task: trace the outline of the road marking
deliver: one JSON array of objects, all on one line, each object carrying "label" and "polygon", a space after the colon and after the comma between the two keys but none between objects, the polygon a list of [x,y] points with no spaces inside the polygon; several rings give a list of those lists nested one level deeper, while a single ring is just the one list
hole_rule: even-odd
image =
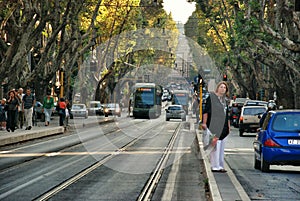
[{"label": "road marking", "polygon": [[[100,155],[115,154],[116,149],[111,151],[89,152],[60,152],[40,153],[24,153],[4,154],[0,154],[0,158],[5,158],[26,157],[39,157],[46,156],[48,157],[61,156],[88,155]],[[160,150],[162,151],[126,151],[118,152],[118,154],[129,155],[141,155],[158,154],[162,154],[166,151],[164,150]],[[168,153],[173,154],[182,154],[191,153],[191,150],[172,150]]]},{"label": "road marking", "polygon": [[255,150],[252,148],[229,148],[224,150],[226,151],[224,152],[252,152]]}]

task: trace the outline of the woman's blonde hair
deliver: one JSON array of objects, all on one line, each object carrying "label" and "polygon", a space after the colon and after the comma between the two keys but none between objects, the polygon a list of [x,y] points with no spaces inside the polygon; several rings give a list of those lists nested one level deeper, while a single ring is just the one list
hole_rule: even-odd
[{"label": "woman's blonde hair", "polygon": [[226,87],[226,96],[229,90],[228,88],[228,84],[224,81],[222,81],[218,83],[216,89],[215,90],[216,94],[218,90],[220,86],[220,85],[224,84]]}]

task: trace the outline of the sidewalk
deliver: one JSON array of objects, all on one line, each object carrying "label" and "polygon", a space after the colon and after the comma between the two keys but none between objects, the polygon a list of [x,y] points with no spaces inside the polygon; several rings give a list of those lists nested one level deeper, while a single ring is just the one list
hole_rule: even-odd
[{"label": "sidewalk", "polygon": [[227,171],[226,173],[212,172],[210,166],[209,158],[206,156],[203,148],[202,137],[202,130],[198,130],[198,124],[195,124],[196,137],[199,144],[199,147],[205,168],[207,178],[208,178],[209,187],[211,196],[211,200],[216,201],[250,201],[250,199],[241,185],[228,165],[225,159],[225,168]]}]

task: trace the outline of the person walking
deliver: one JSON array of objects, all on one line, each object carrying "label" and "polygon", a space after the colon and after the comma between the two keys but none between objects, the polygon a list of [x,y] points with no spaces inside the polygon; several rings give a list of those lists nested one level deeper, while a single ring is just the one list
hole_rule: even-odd
[{"label": "person walking", "polygon": [[24,94],[23,92],[23,88],[19,88],[17,94],[18,100],[19,98],[20,105],[18,106],[17,125],[18,128],[22,129],[24,124],[24,115],[23,104],[22,102]]},{"label": "person walking", "polygon": [[68,127],[69,125],[69,120],[73,114],[72,115],[71,106],[72,108],[71,103],[67,98],[65,101],[66,102],[66,106],[65,113],[66,113],[65,120],[65,127]]},{"label": "person walking", "polygon": [[45,115],[45,126],[49,126],[51,119],[52,112],[54,107],[54,98],[50,95],[52,94],[48,92],[46,96],[44,97],[43,102],[43,111]]},{"label": "person walking", "polygon": [[6,130],[6,125],[7,117],[6,113],[7,109],[6,100],[4,97],[1,101],[0,108],[0,130]]},{"label": "person walking", "polygon": [[16,128],[16,119],[17,115],[16,114],[19,104],[20,104],[18,98],[17,99],[15,90],[11,90],[8,94],[7,107],[7,122],[6,129],[9,133],[10,131],[14,132]]},{"label": "person walking", "polygon": [[31,92],[31,90],[29,87],[27,90],[26,88],[26,93],[23,97],[23,108],[26,121],[27,125],[26,129],[24,130],[31,130],[32,126],[32,123],[33,109],[36,101],[34,96]]},{"label": "person walking", "polygon": [[229,113],[226,95],[228,91],[228,86],[226,82],[222,81],[223,82],[218,83],[216,89],[214,93],[210,93],[203,111],[202,130],[209,129],[211,133],[216,134],[217,138],[218,138],[216,142],[215,148],[211,151],[210,156],[211,170],[214,172],[227,172],[224,168],[224,153],[226,137],[230,132],[230,122],[228,113]]},{"label": "person walking", "polygon": [[193,102],[192,104],[193,114],[197,115],[196,116],[196,120],[195,124],[198,124],[200,120],[200,116],[199,111],[200,113],[199,106],[199,102],[200,102],[198,97],[197,94],[194,94],[193,97]]},{"label": "person walking", "polygon": [[66,103],[64,98],[60,98],[60,99],[57,106],[58,106],[59,121],[59,125],[62,126],[64,126],[64,123],[66,115]]}]

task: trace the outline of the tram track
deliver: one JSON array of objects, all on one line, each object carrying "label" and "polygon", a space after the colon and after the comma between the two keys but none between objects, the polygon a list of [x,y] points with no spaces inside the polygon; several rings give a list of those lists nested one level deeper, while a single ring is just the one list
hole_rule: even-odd
[{"label": "tram track", "polygon": [[172,149],[174,145],[176,139],[178,135],[181,125],[180,123],[175,130],[165,150],[156,167],[152,173],[150,177],[140,194],[140,195],[137,200],[140,201],[146,201],[150,200],[161,177],[163,173],[164,167],[165,167]]},{"label": "tram track", "polygon": [[[147,134],[147,131],[139,137],[132,140],[128,143],[122,147],[108,155],[101,160],[97,162],[70,178],[46,192],[33,200],[37,201],[44,201],[49,199],[60,192],[87,175],[91,173],[98,168],[102,166],[106,163],[111,160],[118,155],[126,151]],[[171,152],[180,129],[181,125],[182,124],[178,124],[162,155],[155,168],[145,185],[140,194],[138,200],[149,200],[155,190],[156,184],[158,183],[161,176],[163,172],[163,168],[164,168],[167,162],[169,156]],[[154,127],[158,127],[156,125],[148,129],[150,132]],[[161,121],[159,124],[163,124]]]},{"label": "tram track", "polygon": [[[51,144],[61,144],[61,140],[72,137],[71,135],[66,136],[62,134],[63,135],[57,135],[55,139],[51,138],[51,139],[33,144],[27,145],[21,147],[10,149],[4,150],[0,152],[0,157],[4,158],[7,157],[12,156],[16,156],[16,155],[21,157],[27,154],[26,161],[21,161],[21,163],[13,164],[13,165],[0,170],[0,174],[6,171],[8,171],[12,169],[19,168],[22,166],[26,165],[30,165],[30,163],[34,163],[34,161],[43,157],[47,156],[52,153],[62,152],[66,152],[71,149],[73,149],[77,147],[82,146],[83,141],[79,140],[79,139],[71,141],[67,146],[60,147],[60,146],[54,148],[45,152],[37,153],[27,153],[27,151],[25,150],[31,149],[35,149],[35,147],[45,145],[46,143]],[[117,127],[110,130],[103,132],[103,136],[107,136],[114,133],[119,132],[117,131],[121,129]],[[85,139],[84,143],[89,143],[87,142],[92,141],[100,137],[102,137],[98,135],[93,136]],[[139,124],[145,123],[147,121],[141,121],[131,125],[127,125],[122,128],[127,128],[131,126],[135,126]],[[73,136],[77,134],[75,133],[74,132]],[[114,122],[113,123],[109,123],[109,124],[113,124]],[[29,156],[27,155],[31,155],[31,157]]]},{"label": "tram track", "polygon": [[[163,123],[164,122],[159,122],[159,123],[147,128],[147,130],[141,135],[139,137],[132,140],[128,143],[116,150],[110,153],[105,156],[99,161],[84,169],[68,179],[56,186],[51,188],[52,189],[35,198],[34,200],[46,200],[58,193],[80,179],[94,170],[100,167],[110,160],[114,158],[116,156],[124,152],[134,144],[145,136],[150,131],[157,127],[162,125]],[[26,187],[27,184],[15,184],[18,185],[14,187],[14,189],[10,189],[10,192],[2,193],[1,192],[0,196],[5,197],[11,192],[12,194],[16,189],[16,191],[22,189],[22,187]],[[70,147],[58,150],[57,149],[58,154],[56,155],[59,155],[59,153],[63,153],[75,147],[79,146],[81,145],[77,144]],[[31,178],[30,181],[26,181],[30,183],[31,183],[40,179],[37,179],[42,176],[43,178],[43,175],[40,176],[36,175],[36,178]],[[12,169],[16,169],[21,168],[22,164],[17,165],[19,166],[15,166],[11,168]],[[23,165],[29,165],[35,161],[33,160],[29,161],[28,161]],[[118,129],[114,129],[109,132],[110,133],[113,133],[118,132]],[[35,158],[41,160],[42,156]],[[11,169],[6,169],[5,171],[9,171]],[[3,169],[0,173],[3,174]],[[83,160],[84,157],[80,158]],[[123,140],[119,138],[118,140]],[[137,123],[141,123],[143,122],[139,122]],[[107,135],[108,133],[104,133]],[[81,161],[77,161],[77,163],[79,162]]]}]

